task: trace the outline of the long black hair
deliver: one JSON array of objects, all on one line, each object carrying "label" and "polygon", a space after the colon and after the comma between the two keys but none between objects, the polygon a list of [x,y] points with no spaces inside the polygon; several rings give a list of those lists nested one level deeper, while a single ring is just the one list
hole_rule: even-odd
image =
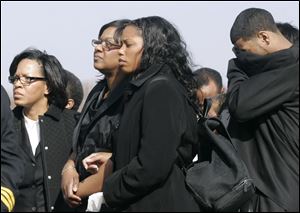
[{"label": "long black hair", "polygon": [[144,42],[144,49],[141,62],[140,69],[138,69],[142,71],[146,69],[152,65],[152,64],[161,63],[167,64],[170,67],[176,78],[186,89],[190,98],[196,103],[196,99],[195,92],[197,88],[197,85],[193,77],[192,69],[190,68],[191,64],[191,60],[185,44],[176,28],[169,22],[163,18],[158,16],[151,16],[149,17],[145,17],[134,20],[129,24],[136,26],[141,32]]},{"label": "long black hair", "polygon": [[37,49],[30,48],[25,50],[19,54],[15,56],[9,68],[10,76],[14,76],[16,72],[19,63],[24,59],[28,59],[36,61],[41,65],[43,74],[44,74],[46,79],[46,83],[48,87],[49,93],[47,96],[48,100],[48,105],[53,104],[62,109],[64,109],[67,103],[67,96],[66,92],[67,78],[66,73],[57,58],[53,55],[49,55],[45,52],[43,52]]}]

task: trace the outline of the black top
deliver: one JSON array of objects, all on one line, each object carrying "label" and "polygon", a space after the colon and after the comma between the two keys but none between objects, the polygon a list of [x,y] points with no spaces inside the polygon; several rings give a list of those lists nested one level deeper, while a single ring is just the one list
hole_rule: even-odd
[{"label": "black top", "polygon": [[90,93],[84,106],[82,111],[81,116],[74,132],[73,145],[76,155],[76,164],[77,170],[80,175],[80,180],[84,179],[90,175],[83,166],[82,161],[84,158],[93,153],[101,151],[106,152],[112,152],[112,139],[115,132],[119,126],[120,119],[120,115],[123,109],[123,97],[124,89],[128,83],[128,79],[124,79],[123,81],[112,90],[105,100],[103,96],[107,88],[107,84],[106,80],[101,81],[94,87]]}]

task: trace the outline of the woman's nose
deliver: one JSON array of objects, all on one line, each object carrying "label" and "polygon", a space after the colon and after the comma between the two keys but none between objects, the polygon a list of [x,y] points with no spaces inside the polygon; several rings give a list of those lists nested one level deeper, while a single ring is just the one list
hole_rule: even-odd
[{"label": "woman's nose", "polygon": [[95,52],[98,51],[103,52],[103,46],[100,44],[99,44],[95,46]]},{"label": "woman's nose", "polygon": [[122,45],[119,50],[118,53],[119,51],[119,55],[124,55],[124,53],[125,45]]}]

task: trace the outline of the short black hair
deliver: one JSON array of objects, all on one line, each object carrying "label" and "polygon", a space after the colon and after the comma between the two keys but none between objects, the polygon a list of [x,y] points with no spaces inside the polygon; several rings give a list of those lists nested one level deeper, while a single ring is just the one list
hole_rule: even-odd
[{"label": "short black hair", "polygon": [[[128,19],[122,19],[118,20],[112,21],[102,26],[99,32],[98,37],[100,38],[103,33],[106,29],[110,27],[121,28],[125,26],[126,24],[130,23],[130,20]],[[115,36],[114,34],[114,39],[116,43],[119,43],[120,41],[121,33],[120,31],[116,31]]]},{"label": "short black hair", "polygon": [[65,70],[67,74],[67,85],[66,90],[68,99],[73,99],[75,103],[72,109],[73,110],[77,111],[83,99],[83,88],[82,84],[80,80],[76,75],[69,71]]},{"label": "short black hair", "polygon": [[274,19],[271,13],[266,10],[258,8],[248,8],[240,13],[235,20],[230,32],[230,38],[232,43],[235,44],[237,40],[241,38],[247,40],[251,38],[256,35],[259,31],[263,31],[264,30],[274,32],[278,32]]},{"label": "short black hair", "polygon": [[278,23],[280,22],[276,23],[277,27],[283,36],[292,43],[295,44],[295,43],[299,43],[299,30],[298,28],[294,26],[289,23]]},{"label": "short black hair", "polygon": [[198,69],[193,72],[194,77],[197,83],[198,88],[200,88],[205,85],[208,85],[209,81],[214,81],[218,89],[219,93],[221,92],[223,86],[222,82],[222,78],[219,72],[213,69],[205,67]]},{"label": "short black hair", "polygon": [[66,86],[67,80],[66,72],[64,70],[62,66],[56,57],[52,55],[48,55],[45,51],[43,52],[37,49],[33,48],[28,48],[19,54],[15,56],[9,68],[10,76],[14,76],[17,70],[18,64],[24,59],[28,59],[36,61],[41,64],[42,70],[45,76],[47,85],[49,90],[49,94],[47,95],[48,105],[53,104],[62,109],[64,109],[67,102]]}]

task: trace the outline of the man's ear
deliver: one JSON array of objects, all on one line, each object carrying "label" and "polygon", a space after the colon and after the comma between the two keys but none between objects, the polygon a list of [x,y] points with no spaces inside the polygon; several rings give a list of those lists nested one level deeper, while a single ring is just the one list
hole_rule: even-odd
[{"label": "man's ear", "polygon": [[74,99],[68,99],[67,103],[65,107],[65,108],[70,109],[72,109],[74,107],[75,103]]},{"label": "man's ear", "polygon": [[260,45],[265,46],[269,46],[270,44],[270,34],[266,31],[259,31],[257,34],[257,38]]},{"label": "man's ear", "polygon": [[222,87],[221,92],[221,94],[224,94],[226,92],[226,88],[224,87]]}]

